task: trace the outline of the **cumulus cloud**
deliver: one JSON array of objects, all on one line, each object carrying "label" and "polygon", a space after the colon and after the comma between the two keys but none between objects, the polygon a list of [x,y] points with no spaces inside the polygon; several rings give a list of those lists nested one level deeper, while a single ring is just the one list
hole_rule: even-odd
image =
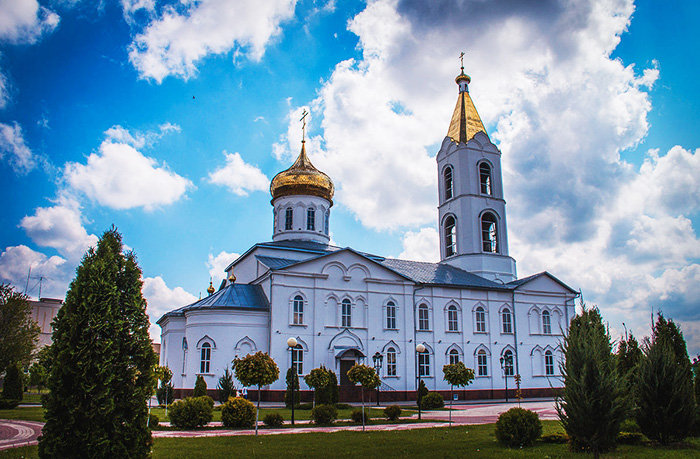
[{"label": "cumulus cloud", "polygon": [[222,251],[217,255],[209,254],[208,257],[207,267],[209,268],[209,272],[214,284],[218,289],[218,286],[224,278],[225,274],[225,269],[241,255],[237,253],[230,253]]},{"label": "cumulus cloud", "polygon": [[58,256],[47,257],[45,254],[35,251],[24,245],[7,247],[0,255],[0,281],[14,285],[17,291],[26,292],[30,297],[63,298],[72,278],[74,265],[69,264],[65,259]]},{"label": "cumulus cloud", "polygon": [[21,127],[16,123],[9,125],[4,123],[0,123],[0,159],[7,157],[7,161],[12,165],[14,171],[19,174],[25,174],[31,171],[36,165],[35,156],[26,144],[23,136]]},{"label": "cumulus cloud", "polygon": [[269,179],[261,171],[258,167],[246,163],[242,158],[238,152],[231,154],[224,151],[225,161],[225,165],[217,169],[209,174],[209,181],[214,184],[224,186],[228,188],[233,193],[240,196],[247,196],[250,191],[264,191],[268,189],[269,185]]},{"label": "cumulus cloud", "polygon": [[0,41],[4,41],[15,44],[29,43],[33,43],[43,34],[52,31],[59,24],[59,16],[45,7],[39,5],[38,0],[0,0]]},{"label": "cumulus cloud", "polygon": [[159,276],[155,277],[147,277],[143,279],[143,284],[142,293],[147,302],[147,311],[151,324],[149,331],[152,339],[156,342],[160,342],[160,335],[161,329],[155,322],[164,314],[170,311],[192,303],[198,298],[180,287],[169,288],[164,280]]},{"label": "cumulus cloud", "polygon": [[81,191],[90,198],[105,206],[117,209],[127,209],[141,206],[146,210],[151,210],[160,206],[171,204],[181,198],[193,185],[191,181],[169,170],[166,164],[159,165],[156,160],[145,156],[135,148],[144,146],[148,141],[140,136],[134,136],[121,127],[117,126],[107,131],[108,139],[101,144],[98,151],[87,158],[87,164],[67,163],[64,172],[64,178],[73,189]]},{"label": "cumulus cloud", "polygon": [[402,243],[403,250],[397,258],[410,260],[430,262],[437,262],[440,260],[439,241],[439,235],[435,228],[429,227],[427,228],[422,228],[417,232],[408,231],[404,235]]},{"label": "cumulus cloud", "polygon": [[[164,7],[162,15],[151,22],[134,40],[130,47],[129,57],[131,62],[138,71],[142,78],[152,79],[160,83],[165,77],[172,75],[186,79],[194,75],[200,60],[210,54],[222,54],[234,49],[236,55],[243,54],[254,60],[260,60],[270,39],[280,33],[280,23],[293,17],[296,0],[271,0],[262,2],[251,0],[232,2],[225,0],[203,0],[198,2],[190,1]],[[140,2],[126,1],[130,7]]]},{"label": "cumulus cloud", "polygon": [[9,95],[9,89],[7,79],[0,69],[0,109],[5,108],[10,98]]}]

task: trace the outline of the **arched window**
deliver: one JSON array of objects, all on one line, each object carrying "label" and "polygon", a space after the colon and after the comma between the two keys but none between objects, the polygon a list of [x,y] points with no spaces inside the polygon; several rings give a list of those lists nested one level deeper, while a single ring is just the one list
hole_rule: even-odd
[{"label": "arched window", "polygon": [[352,307],[351,303],[349,299],[343,299],[341,306],[341,327],[352,327]]},{"label": "arched window", "polygon": [[426,351],[418,354],[419,364],[419,376],[430,376],[430,355],[428,349]]},{"label": "arched window", "polygon": [[298,345],[292,349],[292,366],[297,368],[296,369],[297,374],[303,374],[303,348],[300,344],[296,344]]},{"label": "arched window", "polygon": [[421,330],[426,331],[430,329],[429,324],[429,310],[427,305],[421,304],[418,309],[418,329]]},{"label": "arched window", "polygon": [[477,366],[478,376],[488,376],[488,358],[486,353],[484,349],[480,349],[477,353]]},{"label": "arched window", "polygon": [[307,210],[307,230],[314,231],[315,229],[315,209],[311,208],[310,208],[308,209]]},{"label": "arched window", "polygon": [[545,375],[550,376],[554,375],[554,361],[552,351],[548,350],[544,353]]},{"label": "arched window", "polygon": [[386,308],[386,329],[396,329],[396,306],[392,301],[388,301]]},{"label": "arched window", "polygon": [[546,310],[542,312],[542,330],[543,334],[551,334],[551,317],[550,312]]},{"label": "arched window", "polygon": [[386,357],[387,363],[386,371],[387,376],[397,376],[397,355],[395,347],[390,347],[387,351]]},{"label": "arched window", "polygon": [[458,322],[458,312],[456,306],[452,305],[449,306],[447,311],[448,331],[459,331]]},{"label": "arched window", "polygon": [[488,163],[482,162],[479,167],[480,180],[480,184],[481,194],[492,195],[491,168]]},{"label": "arched window", "polygon": [[456,246],[456,226],[454,217],[448,216],[445,220],[444,226],[445,244],[445,256],[448,257],[456,254],[457,249]]},{"label": "arched window", "polygon": [[206,342],[202,344],[201,348],[200,369],[200,373],[210,373],[211,349],[211,345]]},{"label": "arched window", "polygon": [[304,302],[303,298],[299,295],[294,297],[293,304],[293,324],[299,325],[304,323]]},{"label": "arched window", "polygon": [[329,215],[330,211],[326,211],[324,217],[324,233],[327,235],[329,235]]},{"label": "arched window", "polygon": [[476,308],[475,314],[476,332],[480,332],[485,333],[486,331],[486,327],[485,312],[483,307],[480,306]]},{"label": "arched window", "polygon": [[183,355],[182,374],[186,374],[186,363],[187,359],[188,347],[187,339],[183,337],[182,345]]},{"label": "arched window", "polygon": [[498,253],[498,242],[497,244],[498,236],[496,217],[491,213],[488,212],[483,215],[481,224],[482,228],[482,235],[483,251],[489,253]]},{"label": "arched window", "polygon": [[506,308],[504,308],[502,312],[502,327],[503,333],[507,334],[511,334],[513,332],[512,329],[512,315],[510,309]]},{"label": "arched window", "polygon": [[445,196],[445,200],[450,200],[453,196],[453,179],[452,168],[451,166],[447,166],[444,171],[444,182]]},{"label": "arched window", "polygon": [[285,213],[285,230],[291,230],[293,226],[293,210],[291,207],[287,207]]},{"label": "arched window", "polygon": [[506,350],[503,355],[504,359],[504,367],[503,365],[505,377],[506,376],[513,376],[514,374],[513,356],[513,352],[510,350]]},{"label": "arched window", "polygon": [[449,353],[449,363],[451,364],[455,364],[459,362],[459,351],[456,349],[452,349]]}]

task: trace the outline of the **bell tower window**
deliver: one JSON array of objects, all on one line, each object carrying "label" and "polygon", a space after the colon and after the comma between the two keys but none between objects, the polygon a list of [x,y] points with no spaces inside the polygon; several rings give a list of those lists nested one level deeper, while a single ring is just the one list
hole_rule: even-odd
[{"label": "bell tower window", "polygon": [[444,182],[445,196],[445,200],[450,200],[453,196],[453,175],[451,166],[447,166],[444,171]]},{"label": "bell tower window", "polygon": [[491,213],[485,213],[481,218],[483,252],[490,253],[498,253],[498,234],[496,217]]},{"label": "bell tower window", "polygon": [[491,167],[487,163],[483,162],[479,165],[480,183],[481,194],[492,195]]},{"label": "bell tower window", "polygon": [[285,213],[285,230],[291,230],[293,225],[293,210],[291,207],[287,207]]},{"label": "bell tower window", "polygon": [[449,257],[456,254],[456,226],[454,217],[448,216],[445,220],[444,228],[445,242],[445,256]]},{"label": "bell tower window", "polygon": [[310,207],[307,211],[307,230],[311,231],[315,230],[315,209],[311,208]]}]

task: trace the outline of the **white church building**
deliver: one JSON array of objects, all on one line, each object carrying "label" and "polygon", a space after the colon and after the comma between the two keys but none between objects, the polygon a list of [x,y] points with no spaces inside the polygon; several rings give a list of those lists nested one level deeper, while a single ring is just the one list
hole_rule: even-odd
[{"label": "white church building", "polygon": [[[214,389],[226,366],[236,357],[264,350],[280,366],[280,379],[263,390],[263,400],[282,400],[286,386],[284,374],[294,364],[302,376],[322,364],[336,372],[341,387],[340,400],[359,399],[359,392],[348,382],[346,373],[355,362],[371,365],[381,356],[380,401],[414,400],[419,375],[430,390],[442,391],[447,397],[450,387],[443,379],[442,366],[461,360],[475,371],[476,378],[465,390],[455,391],[459,398],[504,398],[507,383],[510,397],[515,397],[515,375],[520,375],[523,396],[551,395],[552,389],[561,387],[558,365],[562,357],[560,345],[574,312],[577,292],[547,272],[517,279],[515,260],[509,256],[500,150],[491,142],[469,94],[470,77],[463,72],[455,78],[460,92],[447,134],[437,155],[440,263],[433,263],[394,259],[329,244],[329,228],[334,186],[331,178],[311,165],[302,140],[301,152],[292,167],[274,176],[270,186],[274,218],[272,240],[256,244],[227,266],[227,277],[217,292],[210,284],[209,297],[165,314],[157,321],[161,328],[161,363],[173,370],[173,383],[179,396],[191,393],[198,375],[204,376],[209,389]],[[299,343],[293,351],[286,344],[291,336]],[[416,353],[418,343],[425,347],[424,353]],[[309,390],[300,377],[302,391]],[[310,392],[302,393],[304,399],[310,399]]]}]

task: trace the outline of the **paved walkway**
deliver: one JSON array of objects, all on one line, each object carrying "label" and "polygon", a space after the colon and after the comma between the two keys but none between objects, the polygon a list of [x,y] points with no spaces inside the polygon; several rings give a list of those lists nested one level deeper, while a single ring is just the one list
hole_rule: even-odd
[{"label": "paved walkway", "polygon": [[16,447],[34,445],[38,444],[37,438],[41,435],[41,431],[44,423],[32,421],[10,420],[0,420],[0,451],[3,450]]}]

